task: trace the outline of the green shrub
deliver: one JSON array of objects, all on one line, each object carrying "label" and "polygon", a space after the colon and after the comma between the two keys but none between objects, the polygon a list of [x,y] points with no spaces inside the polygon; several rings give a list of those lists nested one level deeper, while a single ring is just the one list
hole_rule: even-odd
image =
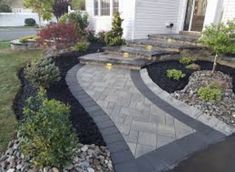
[{"label": "green shrub", "polygon": [[186,69],[195,70],[201,70],[201,69],[200,65],[193,63],[191,64],[186,66]]},{"label": "green shrub", "polygon": [[39,86],[46,88],[48,88],[57,81],[61,80],[60,79],[60,73],[58,67],[56,67],[54,61],[52,57],[47,57],[49,58],[41,58],[32,62],[32,63],[25,68],[25,74],[26,78],[32,82],[34,86],[38,87]]},{"label": "green shrub", "polygon": [[187,75],[185,74],[180,70],[173,69],[169,69],[168,71],[167,69],[167,74],[166,74],[169,79],[178,80],[179,80],[185,77]]},{"label": "green shrub", "polygon": [[88,50],[89,44],[88,42],[79,42],[74,46],[74,50],[80,52],[84,53],[85,51],[86,53],[87,48]]},{"label": "green shrub", "polygon": [[217,101],[221,100],[222,96],[222,92],[221,88],[217,87],[214,85],[210,85],[208,86],[200,87],[197,92],[197,94],[199,97],[201,99],[207,102],[212,101]]},{"label": "green shrub", "polygon": [[40,168],[49,166],[54,167],[62,167],[72,160],[76,150],[76,146],[78,142],[76,136],[72,130],[71,123],[69,119],[70,112],[69,107],[58,101],[54,100],[49,100],[46,98],[46,94],[44,90],[40,90],[37,96],[31,97],[27,100],[26,105],[24,109],[24,120],[20,127],[21,144],[20,147],[24,155],[32,160],[33,165]]},{"label": "green shrub", "polygon": [[181,57],[179,61],[181,64],[187,65],[192,64],[195,60],[193,58],[187,57]]},{"label": "green shrub", "polygon": [[88,19],[88,15],[86,14],[82,14],[79,12],[71,12],[73,13],[65,14],[59,19],[59,22],[64,24],[67,23],[71,23],[75,25],[77,32],[79,32],[79,35],[83,35],[85,37],[87,33],[86,31],[86,27],[87,28],[89,24]]},{"label": "green shrub", "polygon": [[0,13],[11,13],[12,11],[11,7],[9,5],[5,4],[0,4]]},{"label": "green shrub", "polygon": [[93,30],[87,30],[87,36],[86,36],[88,41],[91,42],[97,42],[98,40],[98,39],[95,35],[95,31]]},{"label": "green shrub", "polygon": [[21,40],[18,40],[22,43],[25,43],[29,41],[36,41],[38,38],[38,36],[32,35],[28,36],[25,36],[19,39]]},{"label": "green shrub", "polygon": [[115,13],[114,18],[112,24],[112,30],[106,33],[105,38],[105,43],[110,46],[119,46],[125,43],[125,42],[122,38],[123,34],[122,23],[123,20],[121,18],[119,13]]},{"label": "green shrub", "polygon": [[25,21],[25,26],[35,26],[36,24],[36,23],[35,19],[31,18],[26,18]]},{"label": "green shrub", "polygon": [[98,33],[98,38],[100,42],[105,43],[106,32],[104,31],[102,31]]}]

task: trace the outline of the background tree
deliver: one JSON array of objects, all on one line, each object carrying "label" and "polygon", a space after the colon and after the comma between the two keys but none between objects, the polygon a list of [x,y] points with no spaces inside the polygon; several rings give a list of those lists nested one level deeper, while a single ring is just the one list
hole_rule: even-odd
[{"label": "background tree", "polygon": [[71,0],[71,5],[74,10],[85,10],[85,0]]},{"label": "background tree", "polygon": [[24,0],[24,5],[26,8],[30,8],[31,9],[35,12],[38,13],[39,19],[39,25],[41,25],[41,19],[48,20],[50,20],[52,18],[53,14],[53,8],[54,0]]},{"label": "background tree", "polygon": [[235,27],[235,20],[231,21],[229,21],[225,24],[226,23],[221,23],[217,25],[212,24],[212,25],[206,27],[204,31],[202,32],[202,36],[199,41],[204,45],[211,49],[214,54],[215,54],[213,67],[212,72],[213,73],[215,72],[217,64],[217,60],[220,55],[228,53],[234,53],[235,51]]},{"label": "background tree", "polygon": [[53,6],[53,13],[57,19],[57,20],[66,13],[68,13],[68,11],[69,1],[67,0],[55,0]]}]

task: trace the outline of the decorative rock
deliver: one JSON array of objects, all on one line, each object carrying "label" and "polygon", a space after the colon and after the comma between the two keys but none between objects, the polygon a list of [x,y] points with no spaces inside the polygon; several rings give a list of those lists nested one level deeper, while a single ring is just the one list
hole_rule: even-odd
[{"label": "decorative rock", "polygon": [[96,171],[92,168],[88,168],[87,171],[90,172],[94,172]]},{"label": "decorative rock", "polygon": [[[106,147],[101,147],[94,145],[85,145],[79,144],[79,148],[76,152],[77,154],[71,162],[71,163],[66,166],[62,171],[65,172],[113,172],[113,168],[110,153],[107,149]],[[30,159],[26,157],[21,153],[19,148],[20,144],[19,139],[16,139],[9,143],[9,147],[8,149],[2,157],[0,157],[0,172],[14,172],[18,171],[37,172],[59,172],[60,170],[58,168],[54,167],[45,167],[40,170],[33,168],[32,167]]]},{"label": "decorative rock", "polygon": [[[226,123],[230,125],[234,126],[235,120],[235,110],[234,112],[235,104],[235,94],[233,93],[232,78],[227,75],[226,75],[221,72],[217,71],[213,74],[209,71],[198,71],[193,73],[189,79],[189,83],[188,84],[183,90],[177,91],[176,92],[172,94],[175,98],[180,100],[188,104],[197,108],[203,112],[204,113],[210,116],[214,116],[220,119]],[[220,101],[210,102],[206,102],[202,100],[198,97],[197,92],[200,87],[209,85],[211,84],[215,84],[222,88],[223,89],[222,94],[223,92],[222,98]]]},{"label": "decorative rock", "polygon": [[86,152],[88,149],[88,147],[89,146],[85,145],[80,149],[84,152]]}]

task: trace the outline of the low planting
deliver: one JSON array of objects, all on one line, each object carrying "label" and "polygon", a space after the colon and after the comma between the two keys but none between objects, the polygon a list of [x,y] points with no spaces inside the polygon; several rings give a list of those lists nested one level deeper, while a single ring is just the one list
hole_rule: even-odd
[{"label": "low planting", "polygon": [[86,52],[89,46],[89,43],[84,41],[83,42],[79,42],[76,44],[75,45],[73,48],[74,50],[82,53]]},{"label": "low planting", "polygon": [[222,89],[217,86],[211,85],[207,86],[204,86],[199,88],[197,92],[197,95],[200,96],[198,97],[204,101],[208,102],[215,101],[220,101],[222,96]]},{"label": "low planting", "polygon": [[29,64],[27,66],[25,69],[25,75],[27,79],[31,81],[34,86],[39,87],[48,88],[53,84],[61,79],[60,76],[60,72],[58,68],[59,67],[56,67],[55,63],[52,57],[45,57],[33,61]]},{"label": "low planting", "polygon": [[21,126],[19,131],[21,139],[21,148],[22,152],[25,156],[30,158],[34,166],[42,168],[48,166],[61,168],[72,160],[75,154],[78,142],[76,135],[72,131],[71,123],[69,119],[69,115],[70,111],[68,106],[58,101],[54,100],[47,100],[45,91],[42,88],[35,97],[30,97],[27,101],[24,110],[24,120]]},{"label": "low planting", "polygon": [[27,36],[21,37],[19,41],[22,43],[27,43],[29,41],[37,41],[37,40],[39,37],[35,35],[31,35]]},{"label": "low planting", "polygon": [[200,70],[201,69],[200,65],[193,63],[188,65],[187,64],[186,69],[195,70],[193,71]]},{"label": "low planting", "polygon": [[189,57],[181,57],[179,61],[180,63],[184,65],[188,65],[192,64],[195,60],[193,58]]},{"label": "low planting", "polygon": [[167,70],[166,74],[169,79],[178,80],[179,80],[185,77],[186,75],[180,70],[174,69],[171,69]]}]

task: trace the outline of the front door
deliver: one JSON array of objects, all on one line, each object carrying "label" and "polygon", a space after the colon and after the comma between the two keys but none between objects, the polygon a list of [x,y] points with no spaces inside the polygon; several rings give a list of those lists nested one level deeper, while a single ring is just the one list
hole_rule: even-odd
[{"label": "front door", "polygon": [[184,30],[187,31],[196,31],[201,32],[203,28],[206,11],[207,5],[207,0],[188,0],[187,8],[186,13],[185,21],[184,26]]}]

